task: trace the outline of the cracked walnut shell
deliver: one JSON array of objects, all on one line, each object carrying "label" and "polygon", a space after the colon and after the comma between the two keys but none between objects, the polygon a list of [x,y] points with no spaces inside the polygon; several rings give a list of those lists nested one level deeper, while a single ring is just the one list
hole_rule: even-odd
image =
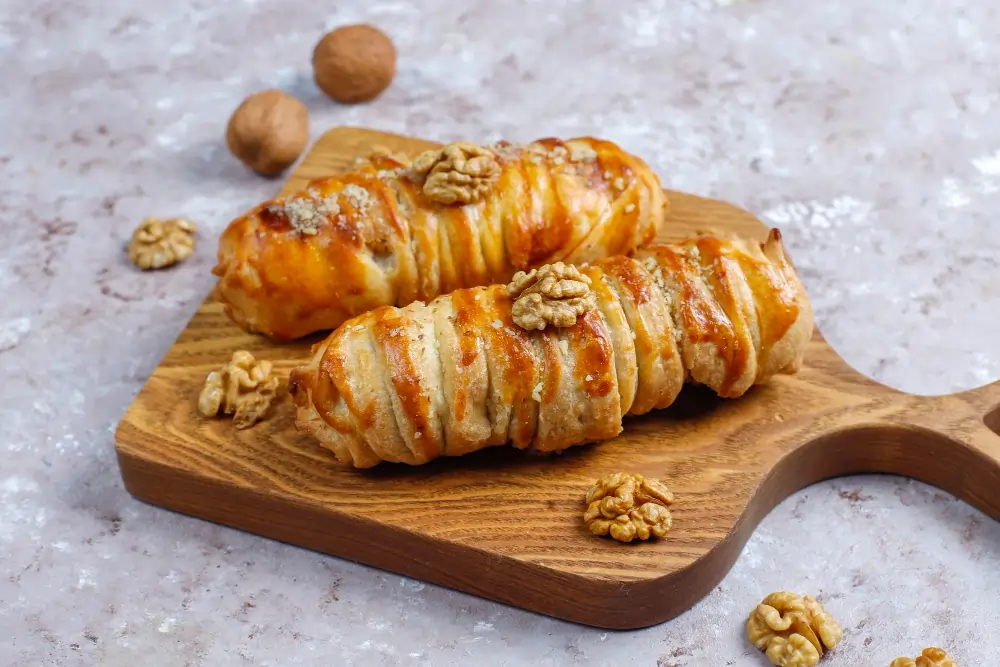
[{"label": "cracked walnut shell", "polygon": [[958,665],[943,649],[936,647],[928,647],[923,650],[920,656],[915,659],[900,657],[892,661],[889,667],[958,667]]},{"label": "cracked walnut shell", "polygon": [[[823,654],[824,649],[833,649],[842,638],[842,631],[839,625],[817,600],[809,596],[802,596],[781,590],[768,596],[751,612],[746,624],[748,638],[755,647],[766,652],[773,664],[785,667],[813,667]],[[804,648],[801,639],[813,646],[816,658],[809,663],[811,652]],[[776,643],[773,654],[785,662],[775,662],[772,656],[772,647]]]},{"label": "cracked walnut shell", "polygon": [[444,204],[468,204],[481,200],[489,190],[500,173],[500,166],[495,154],[486,148],[471,143],[452,143],[439,150],[431,150],[421,153],[413,160],[410,171],[413,178],[418,181],[423,180],[422,192],[432,201]]},{"label": "cracked walnut shell", "polygon": [[667,507],[673,503],[674,496],[663,483],[653,480],[649,480],[638,474],[618,472],[599,479],[586,495],[587,510],[584,515],[584,522],[595,535],[609,535],[618,541],[630,542],[636,538],[646,540],[653,536],[664,537],[672,526],[672,518]]},{"label": "cracked walnut shell", "polygon": [[515,298],[512,308],[512,318],[515,324],[526,330],[544,330],[549,323],[559,328],[573,326],[580,315],[596,307],[596,298],[590,287],[590,278],[580,273],[575,266],[558,263],[545,265],[528,273],[519,270],[507,287],[507,294]]},{"label": "cracked walnut shell", "polygon": [[164,220],[154,217],[148,217],[134,230],[127,249],[129,258],[135,265],[144,270],[158,269],[168,267],[187,258],[192,254],[195,243],[193,236],[196,230],[194,224],[184,219],[172,219]]},{"label": "cracked walnut shell", "polygon": [[256,361],[252,354],[246,351],[233,352],[231,362],[208,375],[199,397],[198,406],[200,413],[207,417],[212,417],[221,414],[234,414],[234,425],[239,429],[248,428],[262,419],[276,394],[280,379],[271,375],[272,365],[270,361]]}]

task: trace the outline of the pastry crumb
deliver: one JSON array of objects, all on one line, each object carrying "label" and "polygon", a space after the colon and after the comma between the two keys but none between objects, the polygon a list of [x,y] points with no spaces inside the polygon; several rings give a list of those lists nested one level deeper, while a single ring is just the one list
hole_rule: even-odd
[{"label": "pastry crumb", "polygon": [[543,383],[539,382],[534,386],[531,396],[533,400],[537,402],[541,402],[541,395],[543,388]]}]

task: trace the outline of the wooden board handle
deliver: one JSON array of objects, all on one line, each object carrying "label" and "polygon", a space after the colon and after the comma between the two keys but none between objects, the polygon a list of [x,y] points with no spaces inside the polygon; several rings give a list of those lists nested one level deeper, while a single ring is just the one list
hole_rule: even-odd
[{"label": "wooden board handle", "polygon": [[899,406],[889,424],[884,424],[866,439],[855,433],[855,439],[874,440],[866,462],[871,472],[885,472],[914,478],[951,493],[995,518],[1000,519],[1000,426],[1000,381],[979,388],[951,395],[931,396],[898,395]]}]

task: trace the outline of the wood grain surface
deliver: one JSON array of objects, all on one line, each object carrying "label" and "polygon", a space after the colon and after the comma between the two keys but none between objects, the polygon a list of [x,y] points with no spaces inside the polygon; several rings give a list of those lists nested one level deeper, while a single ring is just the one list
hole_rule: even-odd
[{"label": "wood grain surface", "polygon": [[[817,333],[810,344],[802,372],[750,390],[742,399],[725,401],[690,386],[671,409],[628,420],[620,438],[542,459],[508,448],[492,448],[464,457],[441,459],[420,467],[385,464],[366,472],[339,468],[332,455],[295,429],[292,401],[281,393],[269,419],[246,431],[235,430],[228,419],[203,419],[195,406],[205,376],[241,348],[272,361],[282,376],[306,357],[316,337],[282,346],[238,330],[209,297],[177,339],[125,415],[116,432],[118,462],[128,491],[152,504],[582,624],[618,629],[652,626],[685,611],[723,578],[759,521],[788,494],[824,478],[862,472],[889,472],[916,478],[951,492],[996,518],[1000,512],[1000,382],[958,395],[923,397],[899,393],[865,378],[845,364]],[[582,521],[583,495],[596,478],[621,469],[664,480],[676,494],[673,529],[665,539],[625,545],[589,534]],[[338,128],[323,136],[285,186],[284,192],[348,166],[355,157],[377,146],[413,153],[432,143],[355,128]],[[751,215],[728,204],[668,190],[672,212],[660,240],[679,239],[706,228],[764,237],[765,227]]]}]

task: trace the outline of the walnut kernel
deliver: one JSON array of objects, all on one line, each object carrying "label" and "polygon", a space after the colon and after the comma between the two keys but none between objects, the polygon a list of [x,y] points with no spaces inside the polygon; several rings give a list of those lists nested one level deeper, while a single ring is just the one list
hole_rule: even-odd
[{"label": "walnut kernel", "polygon": [[191,255],[195,246],[194,235],[196,229],[193,223],[181,218],[164,220],[154,217],[148,217],[133,232],[127,251],[130,260],[141,269],[146,270],[165,268],[183,260]]},{"label": "walnut kernel", "polygon": [[340,27],[325,35],[316,45],[312,59],[315,83],[329,97],[342,103],[358,103],[373,100],[388,87],[395,75],[397,54],[393,41],[382,31],[372,25],[360,24]]},{"label": "walnut kernel", "polygon": [[275,90],[266,90],[250,96],[236,109],[229,121],[226,134],[227,145],[234,156],[255,172],[265,176],[275,176],[284,171],[296,161],[308,144],[309,138],[309,117],[307,108],[301,101],[281,91]]},{"label": "walnut kernel", "polygon": [[501,171],[496,155],[488,149],[469,143],[452,143],[441,149],[426,151],[420,154],[413,160],[410,171],[411,177],[418,182],[423,182],[422,191],[430,200],[445,204],[469,204],[480,200],[487,194]]},{"label": "walnut kernel", "polygon": [[[812,597],[781,591],[767,596],[751,613],[746,624],[748,638],[758,649],[763,650],[774,665],[812,667],[823,654],[824,649],[833,649],[842,638],[842,629],[821,604]],[[812,646],[815,652],[815,661],[808,662],[809,651],[803,648],[803,641]],[[772,655],[772,647],[777,641],[777,647],[773,649],[773,654],[786,662],[776,662]]]},{"label": "walnut kernel", "polygon": [[653,536],[664,537],[672,526],[672,518],[667,507],[673,503],[674,496],[661,482],[649,480],[638,474],[618,472],[599,479],[586,495],[587,510],[584,515],[584,520],[589,529],[596,535],[609,535],[614,539],[624,542],[630,542],[634,539],[646,540]]},{"label": "walnut kernel", "polygon": [[820,654],[813,644],[800,634],[791,634],[788,638],[776,637],[767,645],[766,656],[772,664],[781,667],[815,667],[820,659]]},{"label": "walnut kernel", "polygon": [[250,352],[241,350],[233,353],[231,361],[220,369],[209,373],[199,397],[198,406],[200,413],[207,417],[213,417],[220,413],[234,415],[234,425],[239,429],[249,428],[263,417],[276,394],[280,379],[271,375],[272,365],[270,361],[256,361]]},{"label": "walnut kernel", "polygon": [[526,330],[544,330],[549,323],[559,328],[573,326],[580,315],[596,307],[596,297],[590,288],[591,282],[589,277],[584,275],[574,266],[560,263],[548,264],[527,273],[521,271],[514,275],[507,287],[507,293],[516,299],[511,309],[514,323]]},{"label": "walnut kernel", "polygon": [[897,658],[890,663],[890,667],[958,667],[958,665],[943,649],[936,647],[928,647],[923,650],[920,656],[914,659],[903,657]]}]

